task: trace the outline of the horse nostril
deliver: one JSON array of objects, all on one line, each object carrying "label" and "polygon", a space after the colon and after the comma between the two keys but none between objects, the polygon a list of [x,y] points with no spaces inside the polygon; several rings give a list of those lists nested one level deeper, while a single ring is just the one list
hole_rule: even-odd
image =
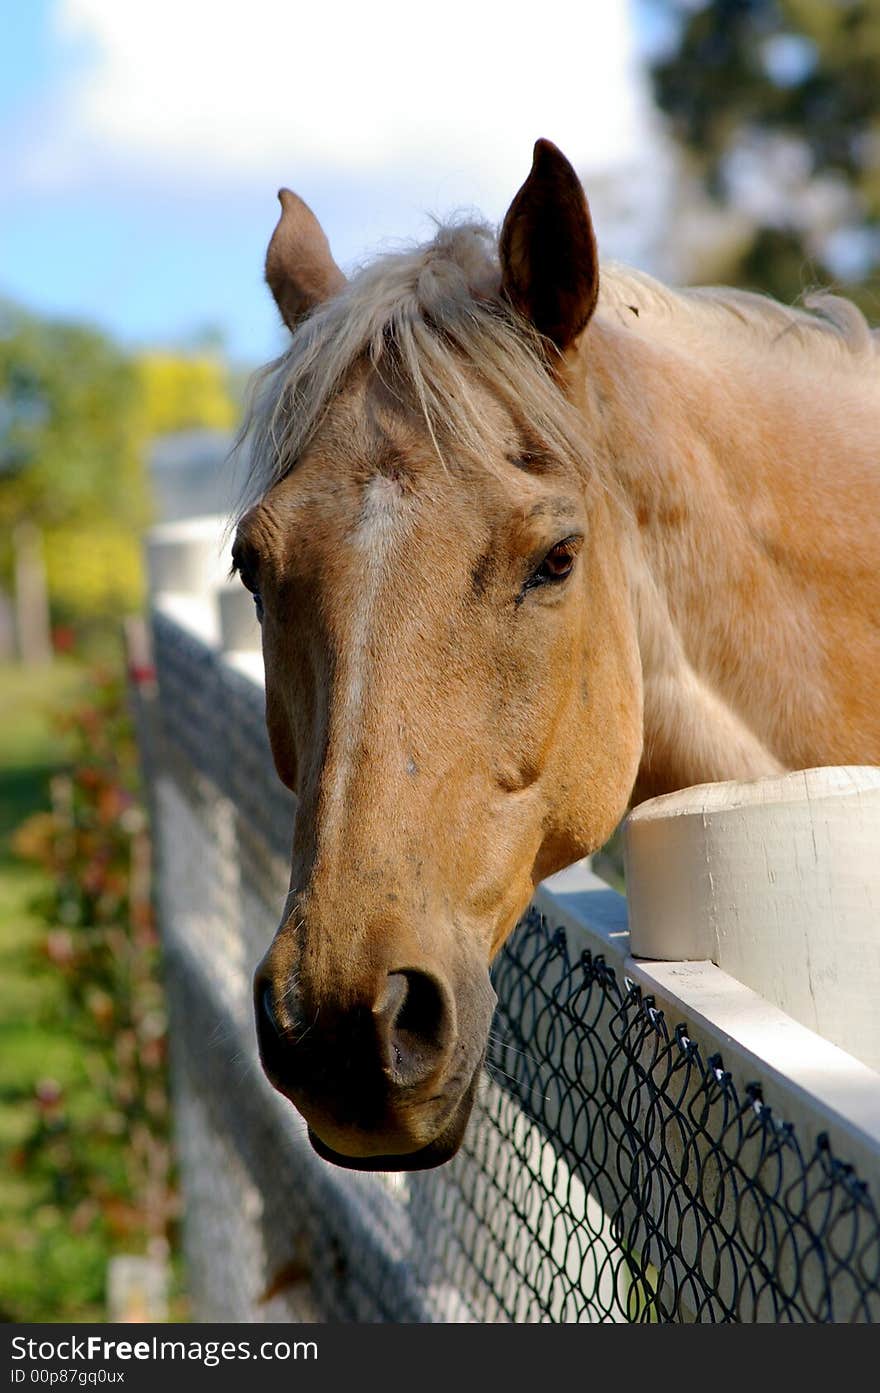
[{"label": "horse nostril", "polygon": [[259,1012],[263,1021],[275,1035],[280,1036],[284,1033],[274,1009],[272,992],[270,987],[266,984],[258,994]]},{"label": "horse nostril", "polygon": [[375,1012],[387,1068],[397,1083],[410,1086],[422,1082],[437,1070],[449,1053],[455,1027],[453,1006],[446,989],[432,975],[416,970],[409,969],[389,974],[385,992]]},{"label": "horse nostril", "polygon": [[287,1011],[286,996],[280,998],[268,981],[255,983],[254,1005],[257,1039],[261,1061],[270,1081],[289,1096],[288,1090],[298,1085],[304,1067],[301,1050],[298,1045],[298,1037],[290,1023],[286,1021]]}]

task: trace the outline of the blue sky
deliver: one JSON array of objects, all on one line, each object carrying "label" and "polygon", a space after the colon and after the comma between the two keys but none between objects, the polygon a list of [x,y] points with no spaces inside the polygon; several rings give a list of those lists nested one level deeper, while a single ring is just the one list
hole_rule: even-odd
[{"label": "blue sky", "polygon": [[[41,312],[90,319],[131,344],[188,344],[209,328],[222,331],[235,359],[255,364],[274,353],[283,341],[261,277],[263,253],[276,216],[275,189],[288,182],[316,208],[344,268],[383,245],[430,233],[425,209],[444,215],[464,205],[497,220],[529,167],[531,142],[538,134],[556,138],[585,176],[638,158],[646,127],[646,90],[635,55],[635,28],[630,0],[576,7],[551,0],[542,6],[541,31],[524,39],[504,25],[507,8],[449,0],[441,11],[392,0],[373,6],[254,0],[233,10],[202,0],[13,0],[5,7],[0,62],[0,293]],[[570,28],[580,12],[583,32]]]}]

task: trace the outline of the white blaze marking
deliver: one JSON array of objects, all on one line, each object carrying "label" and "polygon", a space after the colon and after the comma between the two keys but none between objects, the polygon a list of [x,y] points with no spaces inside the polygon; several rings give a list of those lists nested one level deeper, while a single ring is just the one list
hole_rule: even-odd
[{"label": "white blaze marking", "polygon": [[346,669],[347,685],[342,696],[341,706],[337,707],[335,732],[337,739],[334,780],[326,805],[328,819],[339,815],[344,806],[352,759],[360,737],[367,686],[366,675],[371,633],[381,591],[389,571],[393,548],[404,536],[400,486],[392,479],[379,475],[371,480],[365,490],[361,518],[352,537],[352,544],[363,565],[356,602],[350,621]]}]

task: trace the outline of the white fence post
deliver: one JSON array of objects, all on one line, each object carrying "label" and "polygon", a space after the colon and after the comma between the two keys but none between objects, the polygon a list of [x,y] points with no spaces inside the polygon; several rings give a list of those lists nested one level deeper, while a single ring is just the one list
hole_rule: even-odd
[{"label": "white fence post", "polygon": [[626,823],[625,850],[632,953],[640,957],[665,961],[709,960],[799,1021],[877,1070],[880,1063],[880,767],[818,768],[750,782],[708,784],[653,799],[635,809]]},{"label": "white fence post", "polygon": [[230,579],[231,551],[228,540],[224,541],[225,524],[222,517],[206,516],[156,526],[148,533],[146,547],[150,593],[154,604],[160,595],[171,602],[171,609],[204,639],[227,655],[260,653],[260,632],[252,598],[237,579]]},{"label": "white fence post", "polygon": [[225,653],[244,652],[254,653],[261,651],[261,636],[253,599],[237,578],[218,587],[216,593],[219,612],[220,642]]},{"label": "white fence post", "polygon": [[147,537],[147,557],[150,591],[153,596],[166,592],[205,596],[213,586],[221,584],[228,574],[231,559],[228,548],[222,546],[224,521],[221,517],[208,516],[158,525],[152,528]]}]

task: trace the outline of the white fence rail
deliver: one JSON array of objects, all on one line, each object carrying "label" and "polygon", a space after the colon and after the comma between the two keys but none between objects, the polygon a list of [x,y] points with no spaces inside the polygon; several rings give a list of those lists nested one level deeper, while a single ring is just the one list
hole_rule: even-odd
[{"label": "white fence rail", "polygon": [[[265,1082],[257,1060],[250,1001],[251,972],[275,929],[285,893],[293,802],[273,774],[264,730],[261,659],[248,596],[226,583],[217,519],[157,528],[149,546],[159,687],[157,737],[146,742],[159,856],[159,897],[170,998],[178,1144],[183,1174],[189,1278],[196,1316],[205,1319],[752,1321],[877,1320],[880,1316],[880,1054],[877,1044],[880,932],[867,847],[812,894],[809,934],[794,922],[803,831],[786,840],[781,813],[759,891],[749,881],[749,918],[739,938],[732,882],[712,874],[730,831],[714,814],[730,807],[731,793],[676,802],[666,818],[640,814],[628,850],[639,944],[657,959],[632,957],[626,903],[581,864],[546,881],[495,968],[499,1002],[488,1071],[462,1153],[436,1172],[386,1177],[342,1172],[314,1157],[295,1112]],[[813,954],[812,999],[781,1010],[804,943]],[[866,826],[879,785],[863,770],[845,779]],[[823,836],[836,847],[843,794],[823,822],[811,787],[816,856]],[[816,970],[824,912],[830,938],[851,960]],[[767,916],[774,916],[785,947],[766,968]],[[773,789],[758,807],[800,806],[789,789]],[[809,1026],[829,1026],[862,1060]],[[697,945],[707,958],[661,962]],[[689,816],[699,835],[699,865],[684,824]],[[735,803],[755,847],[743,792]]]}]

